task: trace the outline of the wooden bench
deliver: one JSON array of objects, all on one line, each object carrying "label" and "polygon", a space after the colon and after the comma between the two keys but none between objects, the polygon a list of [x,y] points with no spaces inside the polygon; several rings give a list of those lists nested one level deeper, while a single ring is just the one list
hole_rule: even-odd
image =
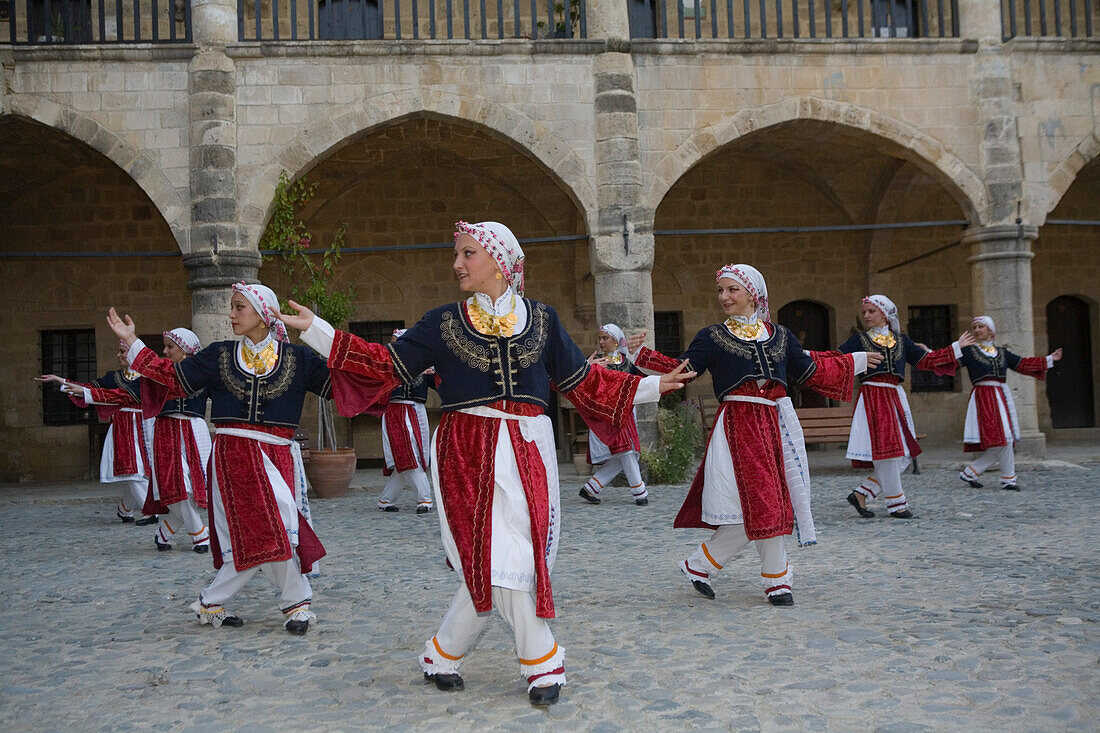
[{"label": "wooden bench", "polygon": [[[806,444],[846,443],[849,439],[852,423],[853,405],[849,403],[835,407],[819,408],[796,408],[796,414],[802,427]],[[703,395],[692,401],[699,411],[704,430],[709,430],[713,424],[719,401],[712,395]],[[912,458],[913,474],[920,474],[918,459]],[[917,441],[927,436],[923,434],[916,434]]]}]

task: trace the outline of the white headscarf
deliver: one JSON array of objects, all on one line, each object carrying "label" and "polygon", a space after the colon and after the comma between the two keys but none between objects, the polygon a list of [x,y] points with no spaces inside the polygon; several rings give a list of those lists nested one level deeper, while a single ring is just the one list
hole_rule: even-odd
[{"label": "white headscarf", "polygon": [[461,220],[455,223],[456,235],[465,233],[472,236],[496,261],[505,279],[512,288],[516,295],[522,296],[524,292],[524,262],[525,256],[515,235],[505,225],[495,222],[483,222],[471,224]]},{"label": "white headscarf", "polygon": [[627,340],[623,331],[616,324],[606,324],[600,327],[599,331],[607,334],[616,340],[617,346],[616,351],[624,355],[628,354]]},{"label": "white headscarf", "polygon": [[995,327],[993,319],[987,316],[978,316],[973,318],[972,325],[979,324],[984,324],[995,336]]},{"label": "white headscarf", "polygon": [[199,338],[195,333],[188,329],[184,328],[178,328],[163,332],[162,336],[168,339],[174,343],[188,355],[193,355],[201,349],[201,343]]},{"label": "white headscarf", "polygon": [[891,330],[900,335],[901,333],[897,307],[889,298],[884,295],[878,294],[866,296],[862,302],[871,304],[881,310],[886,317]]},{"label": "white headscarf", "polygon": [[279,311],[279,305],[278,298],[270,288],[260,284],[248,284],[240,282],[232,286],[233,291],[242,295],[253,307],[276,340],[284,342],[289,341],[284,323],[273,315],[272,310]]},{"label": "white headscarf", "polygon": [[770,322],[770,314],[767,287],[762,274],[755,268],[746,264],[728,264],[716,272],[716,282],[722,278],[734,279],[747,289],[756,307],[755,314],[761,321]]}]

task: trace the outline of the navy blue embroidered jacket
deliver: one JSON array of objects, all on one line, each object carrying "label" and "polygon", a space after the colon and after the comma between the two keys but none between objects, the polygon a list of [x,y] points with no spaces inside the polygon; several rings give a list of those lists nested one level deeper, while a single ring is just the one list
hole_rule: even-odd
[{"label": "navy blue embroidered jacket", "polygon": [[101,377],[95,379],[90,382],[91,386],[106,389],[120,389],[128,393],[135,403],[141,404],[140,383],[140,377],[132,380],[126,378],[124,370],[114,370]]},{"label": "navy blue embroidered jacket", "polygon": [[710,370],[715,396],[720,399],[746,382],[758,380],[772,380],[784,386],[803,383],[815,373],[817,367],[813,359],[805,353],[796,336],[786,327],[772,323],[772,335],[764,341],[747,341],[733,336],[724,324],[714,324],[700,330],[679,360],[688,359],[690,370],[699,373]]},{"label": "navy blue embroidered jacket", "polygon": [[931,352],[920,347],[906,334],[895,335],[896,343],[891,349],[877,345],[865,331],[852,336],[837,349],[842,353],[877,352],[885,357],[878,366],[868,366],[867,370],[860,378],[865,381],[877,376],[890,375],[898,377],[901,381],[905,381],[906,364],[916,365]]},{"label": "navy blue embroidered jacket", "polygon": [[272,371],[260,378],[242,369],[237,357],[238,340],[217,342],[174,365],[181,388],[189,395],[207,389],[212,403],[211,419],[214,423],[239,422],[284,427],[296,427],[299,423],[306,393],[310,392],[328,398],[331,394],[329,371],[324,360],[308,347],[284,342],[279,344],[277,364]]},{"label": "navy blue embroidered jacket", "polygon": [[403,384],[391,391],[389,398],[391,401],[396,399],[421,403],[425,403],[428,395],[429,378],[421,374],[413,384]]},{"label": "navy blue embroidered jacket", "polygon": [[[962,349],[962,357],[959,361],[967,369],[969,378],[972,384],[984,379],[994,379],[1005,382],[1008,370],[1018,371],[1029,376],[1035,376],[1035,371],[1046,371],[1030,368],[1034,362],[1041,360],[1044,368],[1046,363],[1044,357],[1020,357],[1002,347],[997,347],[997,355],[992,357],[982,352],[976,344]],[[1022,368],[1021,362],[1027,362]]]},{"label": "navy blue embroidered jacket", "polygon": [[550,382],[560,391],[568,391],[577,386],[590,370],[585,357],[563,328],[554,309],[542,303],[525,298],[528,318],[523,330],[508,338],[482,335],[471,326],[463,312],[464,302],[447,304],[431,310],[396,341],[386,347],[391,353],[396,373],[403,382],[412,383],[427,367],[434,367],[441,380],[437,386],[444,411],[451,411],[506,400],[535,404],[545,408],[550,404]]},{"label": "navy blue embroidered jacket", "polygon": [[158,414],[162,416],[176,414],[181,414],[190,417],[205,417],[207,403],[209,396],[208,390],[204,388],[197,393],[185,397],[167,400]]}]

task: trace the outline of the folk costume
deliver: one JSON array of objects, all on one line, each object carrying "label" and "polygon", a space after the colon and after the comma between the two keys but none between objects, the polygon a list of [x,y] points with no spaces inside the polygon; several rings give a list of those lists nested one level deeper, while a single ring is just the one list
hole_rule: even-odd
[{"label": "folk costume", "polygon": [[866,368],[866,354],[840,355],[805,352],[791,330],[771,322],[766,284],[762,275],[750,265],[728,265],[716,273],[716,281],[729,277],[742,285],[754,299],[756,309],[750,316],[735,316],[699,331],[687,350],[677,360],[643,347],[635,357],[635,364],[644,371],[668,373],[686,359],[689,370],[700,374],[709,369],[720,406],[707,442],[707,450],[673,526],[677,528],[708,528],[716,531],[679,567],[702,595],[714,598],[710,579],[752,541],[761,559],[761,577],[765,595],[773,605],[792,605],[792,573],[782,539],[796,529],[799,545],[816,544],[816,534],[809,504],[810,480],[802,431],[787,393],[788,385],[801,384],[834,399],[850,400],[856,374]]},{"label": "folk costume", "polygon": [[[964,427],[964,451],[981,454],[958,475],[961,480],[976,488],[982,487],[977,478],[999,461],[1001,469],[1000,484],[1003,489],[1018,490],[1014,460],[1014,444],[1020,437],[1019,422],[1012,394],[1006,383],[1008,369],[1043,381],[1048,370],[1054,366],[1053,356],[1039,357],[1020,357],[1004,348],[998,347],[992,339],[963,348],[956,342],[952,344],[954,356],[967,370],[972,386]],[[984,324],[995,334],[994,322],[990,317],[978,316],[972,322]]]},{"label": "folk costume", "polygon": [[[633,499],[638,506],[648,505],[648,492],[641,475],[639,463],[640,446],[636,424],[636,417],[632,412],[610,444],[604,443],[594,431],[589,430],[588,447],[588,462],[593,465],[602,464],[586,482],[580,491],[580,496],[591,503],[599,504],[601,491],[621,472],[626,476]],[[627,340],[623,331],[616,324],[607,324],[598,329],[615,339],[617,346],[615,352],[602,354],[605,368],[640,375],[630,362],[628,357]]]},{"label": "folk costume", "polygon": [[[472,236],[495,259],[508,286],[496,301],[483,293],[429,311],[399,339],[387,345],[371,344],[316,319],[301,339],[328,357],[338,409],[347,416],[357,413],[399,382],[410,384],[429,366],[435,369],[443,416],[431,442],[430,464],[446,557],[464,578],[436,634],[427,641],[419,662],[426,676],[443,689],[461,688],[460,665],[479,637],[494,605],[513,629],[521,670],[534,703],[541,689],[565,684],[564,649],[557,644],[546,620],[555,617],[550,577],[558,549],[561,527],[558,469],[551,421],[545,414],[552,388],[568,396],[593,429],[609,441],[622,426],[635,401],[656,401],[661,385],[589,364],[548,305],[523,297],[523,253],[513,233],[500,223],[456,223],[457,231]],[[454,685],[444,688],[443,679],[455,679]]]},{"label": "folk costume", "polygon": [[[79,407],[95,406],[99,419],[111,422],[103,446],[100,464],[100,481],[104,483],[121,483],[125,488],[116,510],[116,514],[123,523],[134,523],[135,512],[142,513],[148,495],[150,472],[148,433],[153,421],[142,421],[140,375],[129,369],[110,371],[89,383],[67,382],[83,388],[83,398],[70,394],[70,399]],[[139,521],[143,524],[151,524],[157,521],[153,515],[146,515]]]},{"label": "folk costume", "polygon": [[159,357],[136,340],[129,353],[133,369],[160,385],[159,401],[208,390],[211,403],[211,419],[216,428],[208,474],[210,541],[217,575],[191,607],[203,624],[242,623],[238,618],[227,613],[224,606],[261,567],[281,591],[280,604],[287,629],[301,634],[316,617],[310,610],[312,590],[305,575],[326,552],[303,513],[306,484],[299,445],[293,439],[307,391],[327,398],[331,391],[327,366],[309,349],[289,342],[284,325],[268,309],[279,307],[275,294],[264,285],[237,283],[232,288],[251,304],[270,330],[259,344],[248,339],[217,342],[176,364]]},{"label": "folk costume", "polygon": [[874,512],[859,505],[856,493],[862,494],[868,502],[882,496],[888,512],[895,518],[913,518],[901,482],[901,475],[911,460],[921,453],[909,404],[903,386],[907,365],[942,375],[954,374],[956,361],[950,347],[930,351],[916,344],[908,335],[901,333],[897,306],[885,295],[871,295],[863,300],[882,310],[888,321],[888,325],[853,335],[838,348],[841,353],[878,352],[884,357],[881,363],[868,369],[861,379],[861,390],[855,406],[846,457],[858,468],[873,468],[872,472],[847,498],[862,517],[874,517]]},{"label": "folk costume", "polygon": [[[428,513],[432,508],[433,503],[430,483],[426,471],[430,464],[427,415],[425,405],[428,396],[429,376],[419,375],[413,383],[400,385],[390,392],[382,417],[383,449],[385,466],[382,473],[389,478],[378,501],[378,510],[394,512],[399,509],[395,502],[402,489],[408,487],[417,493],[417,514]],[[399,338],[407,329],[395,329],[394,336]]]}]

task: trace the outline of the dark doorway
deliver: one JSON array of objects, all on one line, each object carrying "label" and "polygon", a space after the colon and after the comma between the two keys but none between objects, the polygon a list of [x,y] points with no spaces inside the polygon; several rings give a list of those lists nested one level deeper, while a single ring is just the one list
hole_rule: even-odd
[{"label": "dark doorway", "polygon": [[320,0],[318,5],[319,13],[319,38],[329,40],[345,40],[378,39],[383,38],[382,18],[378,0]]},{"label": "dark doorway", "polygon": [[656,16],[657,6],[657,0],[628,0],[628,14],[631,38],[657,38]]},{"label": "dark doorway", "polygon": [[[791,330],[801,343],[804,350],[823,351],[830,349],[829,324],[829,312],[825,306],[808,300],[796,300],[782,307],[779,312],[779,323]],[[809,389],[803,390],[795,387],[789,390],[796,408],[824,407],[828,406],[828,399]]]},{"label": "dark doorway", "polygon": [[1046,310],[1048,341],[1050,352],[1058,348],[1063,348],[1063,357],[1048,374],[1046,389],[1051,411],[1052,424],[1054,428],[1072,428],[1095,427],[1095,420],[1090,313],[1088,304],[1079,298],[1071,296],[1059,296],[1048,303]]}]

